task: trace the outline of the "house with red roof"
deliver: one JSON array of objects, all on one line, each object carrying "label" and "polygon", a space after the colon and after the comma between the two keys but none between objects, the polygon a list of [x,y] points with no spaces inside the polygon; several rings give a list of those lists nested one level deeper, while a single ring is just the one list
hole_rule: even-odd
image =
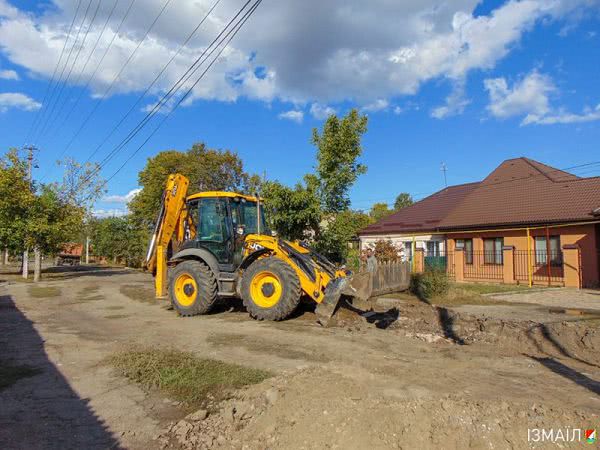
[{"label": "house with red roof", "polygon": [[564,260],[567,253],[577,259],[578,287],[600,286],[600,177],[580,177],[527,158],[522,157],[504,161],[482,181],[448,187],[361,230],[359,236],[362,248],[371,246],[379,239],[391,240],[405,259],[415,260],[416,252],[423,252],[425,263],[442,261],[451,276],[460,276],[461,280],[563,285],[574,285],[574,281],[564,279],[573,277],[572,267],[576,264]]}]

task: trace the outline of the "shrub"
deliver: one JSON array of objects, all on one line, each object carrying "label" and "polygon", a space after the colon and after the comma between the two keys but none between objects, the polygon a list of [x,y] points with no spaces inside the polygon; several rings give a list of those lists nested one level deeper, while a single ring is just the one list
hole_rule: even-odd
[{"label": "shrub", "polygon": [[423,273],[416,273],[412,275],[410,287],[411,292],[422,299],[429,299],[443,296],[447,294],[450,286],[448,278],[445,272],[441,270],[427,270]]}]

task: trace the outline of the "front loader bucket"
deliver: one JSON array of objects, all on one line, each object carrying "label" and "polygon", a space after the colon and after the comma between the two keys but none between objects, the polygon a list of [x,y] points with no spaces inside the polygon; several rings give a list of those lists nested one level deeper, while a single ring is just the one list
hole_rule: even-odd
[{"label": "front loader bucket", "polygon": [[371,296],[373,288],[372,274],[368,272],[354,274],[352,277],[338,278],[329,283],[324,292],[324,300],[316,307],[317,322],[322,326],[327,327],[331,318],[335,312],[338,304],[342,295],[350,297],[361,302],[366,302]]},{"label": "front loader bucket", "polygon": [[349,278],[345,278],[337,278],[330,282],[325,289],[324,293],[324,297],[321,303],[317,305],[317,307],[315,311],[317,316],[317,322],[324,327],[327,327],[331,318],[335,312],[337,306],[340,300],[342,294],[349,282]]}]

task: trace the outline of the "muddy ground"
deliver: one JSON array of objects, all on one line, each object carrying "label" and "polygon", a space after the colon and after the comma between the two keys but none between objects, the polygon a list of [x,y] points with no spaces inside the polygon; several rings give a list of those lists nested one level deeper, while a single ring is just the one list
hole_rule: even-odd
[{"label": "muddy ground", "polygon": [[[301,309],[293,319],[278,323],[255,322],[237,303],[222,304],[213,315],[182,319],[153,298],[151,276],[126,269],[65,271],[38,286],[14,282],[0,288],[0,449],[128,448],[133,449],[184,448],[542,448],[549,443],[528,442],[528,429],[597,428],[600,408],[600,320],[593,310],[583,314],[549,309],[547,305],[511,303],[490,298],[490,305],[430,305],[405,295],[379,299],[373,312],[360,316],[365,304],[341,310],[331,328],[320,328],[308,306]],[[156,392],[148,392],[119,375],[107,360],[115,352],[140,347],[182,349],[206,357],[268,370],[276,375],[260,384],[232,393],[231,398],[207,414],[188,415],[195,411]],[[564,447],[580,447],[580,442],[560,443]]]}]

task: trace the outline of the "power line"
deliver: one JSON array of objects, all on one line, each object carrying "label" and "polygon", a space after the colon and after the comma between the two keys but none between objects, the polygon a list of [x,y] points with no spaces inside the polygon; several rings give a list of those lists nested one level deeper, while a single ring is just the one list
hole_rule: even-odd
[{"label": "power line", "polygon": [[[63,89],[64,89],[63,76],[68,65],[71,57],[79,39],[80,34],[88,13],[91,6],[92,0],[90,0],[87,7],[83,18],[78,28],[73,44],[70,49],[67,58],[63,67],[57,83],[57,88],[60,84],[60,88],[58,88],[58,92],[57,97],[51,96],[48,103],[52,105],[46,115],[40,126],[36,132],[36,135],[39,136],[41,130],[45,128],[48,121],[52,116],[59,98]],[[34,135],[34,140],[38,140],[35,137]],[[55,89],[53,93],[57,91]]]},{"label": "power line", "polygon": [[76,139],[102,103],[107,97],[116,82],[120,77],[125,69],[131,61],[163,13],[172,0],[167,0],[145,33],[143,37],[128,58],[122,67],[103,94],[100,99],[98,99],[94,107],[86,117],[81,125],[66,147],[63,153],[69,150]]},{"label": "power line", "polygon": [[[41,140],[46,132],[51,129],[57,119],[61,115],[67,101],[71,97],[70,92],[72,92],[72,87],[67,94],[60,99],[61,94],[68,85],[72,74],[76,66],[82,51],[84,49],[89,33],[93,27],[95,21],[101,4],[101,0],[98,0],[98,2],[92,18],[85,32],[84,36],[69,70],[68,74],[64,81],[58,97],[57,104],[60,100],[60,106],[57,112],[50,119],[46,128],[42,130],[38,140]],[[90,6],[93,1],[94,0],[90,0]],[[76,84],[78,80],[74,83]]]},{"label": "power line", "polygon": [[237,28],[233,32],[223,47],[219,50],[214,58],[194,83],[180,99],[177,103],[169,112],[146,139],[123,163],[106,181],[107,182],[116,176],[127,164],[145,145],[154,135],[168,119],[172,114],[186,99],[219,57],[232,40],[237,34],[246,22],[258,7],[263,0],[258,0],[238,23]]},{"label": "power line", "polygon": [[[130,142],[141,129],[156,115],[163,105],[170,101],[179,90],[194,74],[209,57],[215,52],[218,47],[234,29],[235,27],[230,30],[222,41],[215,46],[216,43],[231,25],[235,21],[251,2],[253,0],[247,0],[237,13],[229,22],[217,36],[204,50],[200,55],[188,69],[170,89],[163,96],[146,115],[129,133],[114,149],[110,151],[106,157],[100,163],[101,168],[121,149]],[[208,50],[213,49],[207,54]]]},{"label": "power line", "polygon": [[[258,7],[263,0],[256,0],[252,6],[242,17],[217,45],[211,54],[225,41],[225,45],[220,48],[216,55],[198,78],[162,120],[157,125],[151,133],[142,143],[103,184],[104,186],[121,171],[127,164],[145,145],[156,133],[166,121],[185,100],[214,64],[225,49]],[[223,34],[233,21],[237,18],[250,2],[247,2],[221,32],[219,35]],[[96,170],[92,172],[88,178],[82,181],[82,185],[88,182],[98,171],[102,170],[108,161],[107,159],[104,165],[99,166]]]},{"label": "power line", "polygon": [[[90,85],[92,80],[94,79],[97,72],[101,66],[108,53],[120,31],[125,21],[129,15],[136,0],[132,0],[124,13],[120,22],[113,34],[112,38],[95,68],[93,72],[88,79],[85,86],[80,93],[77,103],[81,100],[83,94],[87,89]],[[68,148],[64,148],[61,152],[58,158],[60,160],[65,153]],[[42,181],[48,175],[48,171],[41,177]]]},{"label": "power line", "polygon": [[180,46],[176,52],[171,58],[163,67],[150,84],[145,90],[137,99],[127,112],[98,145],[87,158],[86,162],[89,162],[100,149],[131,114],[160,78],[166,70],[194,36],[216,7],[222,0],[217,0],[208,11],[203,18]]},{"label": "power line", "polygon": [[50,82],[47,84],[44,96],[42,102],[42,107],[37,111],[34,119],[25,139],[26,143],[29,139],[34,129],[38,122],[40,115],[46,104],[46,100],[48,96],[50,89],[54,84],[55,77],[63,57],[69,39],[78,14],[80,6],[81,6],[82,0],[78,0],[77,7],[69,28],[65,41],[58,60],[53,72]]},{"label": "power line", "polygon": [[[76,86],[78,85],[91,59],[97,48],[99,43],[107,28],[109,22],[113,15],[119,0],[115,0],[112,7],[96,40],[91,51],[88,55],[86,60],[76,79],[73,84]],[[59,126],[54,129],[58,132],[62,130],[81,100],[84,92],[87,87],[87,83],[84,88],[80,90],[79,94],[76,100],[73,104],[69,111]],[[58,112],[57,117],[61,114]],[[73,90],[71,88],[71,93]]]}]

